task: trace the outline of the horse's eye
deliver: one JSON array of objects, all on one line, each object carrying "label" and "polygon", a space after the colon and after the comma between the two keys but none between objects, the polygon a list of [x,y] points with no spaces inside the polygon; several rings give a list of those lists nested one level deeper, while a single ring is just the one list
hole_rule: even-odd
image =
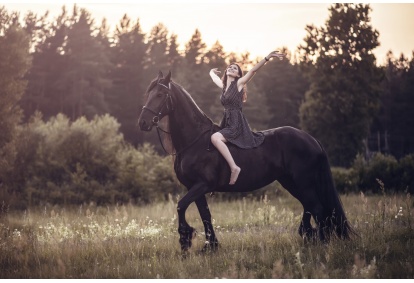
[{"label": "horse's eye", "polygon": [[157,96],[160,97],[163,95],[160,93],[158,93]]}]

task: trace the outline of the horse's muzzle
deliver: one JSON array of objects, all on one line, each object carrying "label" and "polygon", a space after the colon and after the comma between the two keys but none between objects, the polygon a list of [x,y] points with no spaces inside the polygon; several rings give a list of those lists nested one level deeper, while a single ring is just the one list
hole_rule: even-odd
[{"label": "horse's muzzle", "polygon": [[139,126],[142,131],[151,131],[152,129],[153,124],[152,122],[148,123],[146,120],[142,119],[141,118],[138,122]]}]

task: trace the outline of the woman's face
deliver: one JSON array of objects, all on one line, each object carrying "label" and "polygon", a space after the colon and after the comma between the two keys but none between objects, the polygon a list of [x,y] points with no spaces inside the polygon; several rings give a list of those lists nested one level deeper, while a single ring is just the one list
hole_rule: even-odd
[{"label": "woman's face", "polygon": [[239,77],[240,76],[239,74],[239,70],[237,66],[238,65],[230,65],[226,70],[226,74],[227,76],[231,76],[235,78]]}]

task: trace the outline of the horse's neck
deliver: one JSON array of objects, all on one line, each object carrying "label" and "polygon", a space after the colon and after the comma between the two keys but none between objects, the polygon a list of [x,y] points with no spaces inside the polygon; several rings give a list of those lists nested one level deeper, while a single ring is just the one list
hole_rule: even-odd
[{"label": "horse's neck", "polygon": [[186,95],[181,94],[178,101],[175,104],[175,108],[174,112],[170,116],[170,124],[171,136],[174,147],[178,151],[188,146],[204,132],[211,128],[212,122],[198,107],[192,99]]}]

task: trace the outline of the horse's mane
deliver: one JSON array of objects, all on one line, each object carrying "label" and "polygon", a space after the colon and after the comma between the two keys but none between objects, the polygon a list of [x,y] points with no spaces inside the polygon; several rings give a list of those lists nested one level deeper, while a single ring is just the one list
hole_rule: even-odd
[{"label": "horse's mane", "polygon": [[[188,99],[191,103],[189,104],[193,105],[193,107],[195,111],[193,112],[199,114],[199,116],[208,120],[212,122],[211,118],[206,115],[199,107],[190,94],[179,84],[171,80],[170,85],[175,87],[178,91],[184,95],[184,97]],[[146,98],[149,94],[150,90],[154,88],[157,84],[159,82],[163,80],[162,78],[160,79],[156,79],[152,80],[147,89],[145,93]],[[162,83],[166,84],[165,82]]]},{"label": "horse's mane", "polygon": [[[184,101],[190,102],[185,104],[190,106],[193,114],[202,121],[204,120],[208,122],[209,125],[213,124],[212,119],[202,111],[189,93],[179,84],[173,81],[170,82],[171,91],[174,93],[179,93],[179,95],[176,95],[175,98],[176,103],[184,103]],[[175,148],[172,141],[171,134],[162,133],[161,135],[163,144],[168,153],[172,154],[177,152]],[[159,122],[162,129],[169,133],[171,133],[170,119],[167,115]],[[156,86],[158,82],[164,79],[154,79],[149,85],[146,92],[147,96],[151,90]],[[173,159],[175,160],[174,154]]]},{"label": "horse's mane", "polygon": [[210,117],[204,113],[202,109],[200,108],[199,107],[190,94],[180,85],[179,84],[172,81],[171,84],[171,85],[175,87],[190,101],[192,106],[193,106],[194,113],[197,113],[202,119],[206,119],[210,122],[213,123]]}]

